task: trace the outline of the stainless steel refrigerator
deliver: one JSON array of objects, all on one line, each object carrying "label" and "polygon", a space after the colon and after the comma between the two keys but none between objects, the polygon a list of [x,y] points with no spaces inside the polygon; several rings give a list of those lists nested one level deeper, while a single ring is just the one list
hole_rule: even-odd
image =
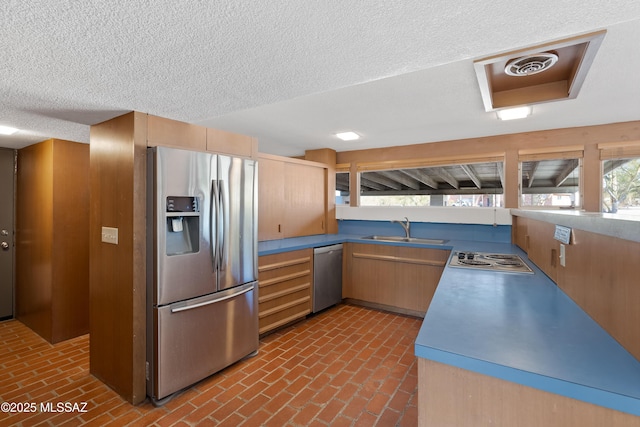
[{"label": "stainless steel refrigerator", "polygon": [[148,189],[147,336],[147,393],[157,405],[173,394],[257,351],[258,347],[257,222],[257,163],[253,160],[165,147],[148,148]]}]

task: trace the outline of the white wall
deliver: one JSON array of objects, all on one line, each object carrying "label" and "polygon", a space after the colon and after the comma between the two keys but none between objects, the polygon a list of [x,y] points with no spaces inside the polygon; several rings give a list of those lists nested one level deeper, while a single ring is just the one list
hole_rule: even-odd
[{"label": "white wall", "polygon": [[344,220],[377,220],[381,221],[400,220],[406,217],[413,222],[452,223],[462,224],[511,225],[512,221],[510,209],[500,208],[476,207],[372,207],[358,207],[336,206],[336,218]]}]

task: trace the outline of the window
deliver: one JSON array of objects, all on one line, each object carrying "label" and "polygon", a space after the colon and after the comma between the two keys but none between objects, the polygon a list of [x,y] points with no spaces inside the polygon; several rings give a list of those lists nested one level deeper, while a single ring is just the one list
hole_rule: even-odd
[{"label": "window", "polygon": [[626,159],[611,159],[603,161],[603,186],[602,205],[603,212],[614,213],[621,213],[640,216],[640,158],[630,158]]},{"label": "window", "polygon": [[350,190],[349,192],[350,184],[350,176],[349,172],[336,172],[336,205],[350,205]]},{"label": "window", "polygon": [[400,169],[362,171],[360,175],[360,206],[461,206],[490,207],[503,205],[503,183],[502,162],[485,162],[477,163],[404,168]]},{"label": "window", "polygon": [[573,208],[581,205],[580,180],[581,158],[561,158],[560,159],[528,160],[520,163],[520,174],[521,178],[520,193],[520,206],[524,208]]}]

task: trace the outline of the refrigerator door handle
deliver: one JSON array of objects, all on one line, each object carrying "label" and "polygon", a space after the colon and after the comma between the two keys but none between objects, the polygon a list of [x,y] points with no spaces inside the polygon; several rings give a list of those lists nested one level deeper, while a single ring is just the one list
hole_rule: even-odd
[{"label": "refrigerator door handle", "polygon": [[209,227],[211,248],[212,252],[211,257],[212,264],[214,271],[218,271],[218,260],[220,248],[218,242],[218,218],[220,213],[219,200],[219,189],[217,180],[211,180],[210,201],[210,218]]},{"label": "refrigerator door handle", "polygon": [[237,297],[246,293],[253,290],[253,285],[239,290],[231,294],[205,301],[191,305],[173,308],[171,310],[172,313],[176,313],[185,311],[201,307],[220,302]]},{"label": "refrigerator door handle", "polygon": [[220,257],[219,267],[220,271],[225,270],[228,260],[228,246],[229,224],[229,218],[227,218],[227,213],[226,202],[225,202],[227,195],[225,183],[222,179],[219,182],[220,214],[220,238],[219,242],[220,246],[220,252],[219,259]]}]

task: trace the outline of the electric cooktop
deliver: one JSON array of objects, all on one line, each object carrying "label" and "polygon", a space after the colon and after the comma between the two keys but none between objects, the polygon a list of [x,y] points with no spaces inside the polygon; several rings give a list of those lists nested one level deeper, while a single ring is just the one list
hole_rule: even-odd
[{"label": "electric cooktop", "polygon": [[525,273],[533,274],[533,270],[525,263],[519,255],[515,254],[506,254],[479,252],[455,251],[449,264],[453,267],[489,270],[504,272]]}]

